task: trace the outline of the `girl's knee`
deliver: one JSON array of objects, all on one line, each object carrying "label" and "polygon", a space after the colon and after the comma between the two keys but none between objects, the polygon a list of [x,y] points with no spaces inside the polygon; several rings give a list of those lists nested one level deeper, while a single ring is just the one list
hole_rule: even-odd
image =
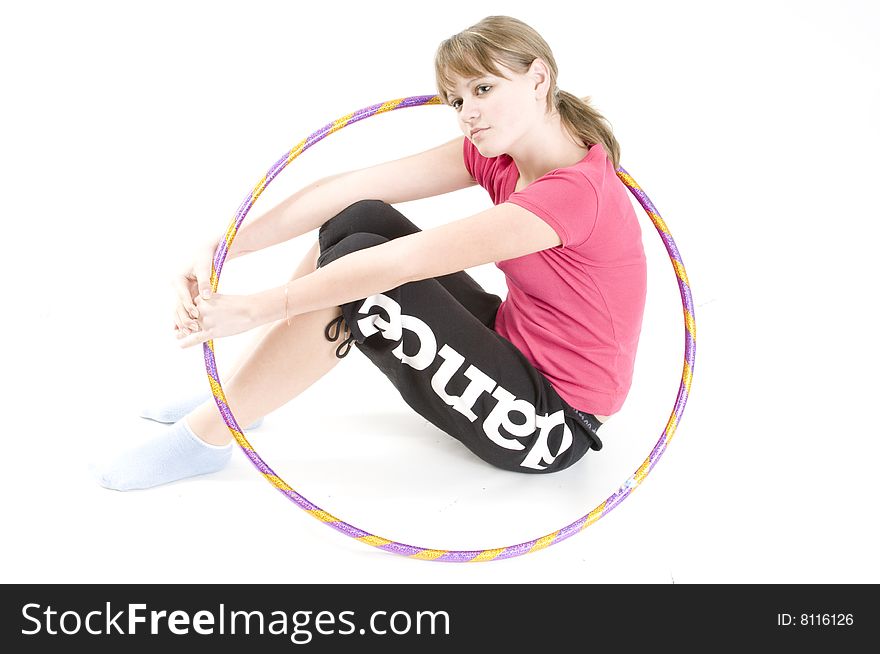
[{"label": "girl's knee", "polygon": [[345,237],[358,232],[376,232],[377,217],[384,212],[394,211],[392,207],[383,201],[371,199],[357,201],[350,205],[325,222],[319,229],[318,236],[319,245],[322,252],[333,247]]},{"label": "girl's knee", "polygon": [[332,224],[345,223],[350,223],[358,221],[365,217],[372,216],[385,211],[390,208],[390,205],[383,201],[375,199],[362,199],[351,204],[342,210],[323,224],[320,230],[324,230]]},{"label": "girl's knee", "polygon": [[390,204],[381,200],[371,199],[357,201],[344,209],[320,227],[319,233],[322,249],[331,247],[349,235],[360,232],[364,232],[376,234],[383,236],[390,240],[418,232],[419,228]]},{"label": "girl's knee", "polygon": [[374,199],[361,199],[345,208],[342,213],[352,213],[357,215],[370,214],[377,212],[383,212],[392,207],[391,205],[382,200]]},{"label": "girl's knee", "polygon": [[317,262],[317,266],[320,267],[353,252],[375,246],[387,242],[388,238],[376,234],[365,232],[356,232],[345,237],[340,240],[333,246],[322,250]]}]

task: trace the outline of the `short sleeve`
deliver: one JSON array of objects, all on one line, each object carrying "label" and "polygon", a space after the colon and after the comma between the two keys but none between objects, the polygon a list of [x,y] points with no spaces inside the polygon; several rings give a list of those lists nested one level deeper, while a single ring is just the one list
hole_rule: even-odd
[{"label": "short sleeve", "polygon": [[598,195],[592,183],[580,171],[570,168],[563,168],[551,172],[535,181],[521,191],[511,194],[507,201],[530,211],[544,220],[554,229],[559,236],[563,247],[577,247],[588,240],[596,224],[598,213]]}]

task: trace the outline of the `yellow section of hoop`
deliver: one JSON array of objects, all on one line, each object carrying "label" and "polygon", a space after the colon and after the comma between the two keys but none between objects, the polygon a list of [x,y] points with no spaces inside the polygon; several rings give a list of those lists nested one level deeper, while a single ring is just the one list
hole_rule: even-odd
[{"label": "yellow section of hoop", "polygon": [[448,553],[448,550],[425,550],[409,556],[412,558],[422,560],[434,560]]},{"label": "yellow section of hoop", "polygon": [[479,562],[492,560],[494,559],[503,552],[505,548],[496,548],[494,549],[489,549],[481,551],[478,555],[471,559],[471,562]]},{"label": "yellow section of hoop", "polygon": [[393,541],[378,536],[370,535],[359,537],[355,539],[361,542],[375,547],[386,545],[393,542]]},{"label": "yellow section of hoop", "polygon": [[587,519],[582,526],[581,530],[589,526],[601,518],[607,504],[607,501],[605,501],[588,514]]},{"label": "yellow section of hoop", "polygon": [[317,519],[323,522],[327,523],[334,522],[338,522],[337,518],[325,511],[321,509],[314,509],[310,510],[305,511],[310,514]]},{"label": "yellow section of hoop", "polygon": [[549,546],[555,539],[558,535],[560,531],[557,531],[552,534],[547,535],[539,539],[531,549],[530,547],[529,553],[533,553],[543,549]]},{"label": "yellow section of hoop", "polygon": [[265,478],[276,488],[286,491],[294,491],[284,480],[277,476],[263,473]]}]

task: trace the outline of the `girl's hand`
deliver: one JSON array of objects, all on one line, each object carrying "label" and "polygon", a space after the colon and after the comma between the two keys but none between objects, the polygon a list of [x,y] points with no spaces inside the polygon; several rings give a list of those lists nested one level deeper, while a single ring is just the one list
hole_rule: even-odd
[{"label": "girl's hand", "polygon": [[229,336],[249,330],[264,323],[256,319],[254,308],[254,298],[250,296],[214,294],[207,300],[198,295],[193,302],[199,317],[196,321],[197,328],[186,333],[181,330],[176,331],[179,345],[184,348],[218,338]]},{"label": "girl's hand", "polygon": [[174,309],[174,322],[178,337],[185,336],[199,329],[198,319],[200,315],[195,303],[197,297],[207,298],[211,296],[211,275],[213,259],[217,243],[213,242],[202,246],[197,252],[193,259],[174,280],[173,284],[176,297]]}]

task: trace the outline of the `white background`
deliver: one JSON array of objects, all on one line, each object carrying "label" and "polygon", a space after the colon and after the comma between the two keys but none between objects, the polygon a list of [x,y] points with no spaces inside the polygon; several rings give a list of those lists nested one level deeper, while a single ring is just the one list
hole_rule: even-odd
[{"label": "white background", "polygon": [[[877,533],[878,385],[877,292],[880,13],[872,2],[703,2],[553,3],[472,0],[420,6],[409,1],[312,3],[262,2],[6,3],[0,13],[2,241],[2,421],[5,446],[0,481],[0,582],[529,582],[689,583],[880,582]],[[696,306],[697,356],[692,393],[681,425],[656,469],[621,507],[576,536],[543,551],[510,560],[465,566],[408,560],[352,541],[308,516],[268,485],[240,453],[219,473],[142,492],[118,493],[99,488],[85,470],[95,457],[159,432],[137,416],[142,403],[207,387],[200,348],[180,351],[170,330],[170,277],[204,236],[222,232],[247,193],[285,151],[333,119],[380,101],[435,92],[432,61],[438,42],[490,14],[517,15],[540,31],[556,53],[562,89],[592,97],[622,143],[622,161],[665,217],[685,260]],[[288,483],[325,510],[374,534],[424,547],[475,550],[519,543],[568,525],[600,503],[639,466],[662,431],[678,389],[685,340],[673,269],[651,223],[638,208],[649,262],[649,298],[633,389],[622,411],[602,430],[606,448],[557,476],[516,475],[489,468],[412,412],[359,352],[266,421],[250,442]],[[313,179],[427,149],[459,133],[449,108],[419,107],[379,116],[332,135],[292,163],[257,202],[252,217]],[[226,266],[220,292],[247,292],[281,284],[313,240],[311,234]],[[479,188],[400,207],[427,228],[491,206]],[[488,289],[503,293],[501,272],[487,265],[471,271]],[[219,368],[248,342],[244,337],[217,342]]]}]

